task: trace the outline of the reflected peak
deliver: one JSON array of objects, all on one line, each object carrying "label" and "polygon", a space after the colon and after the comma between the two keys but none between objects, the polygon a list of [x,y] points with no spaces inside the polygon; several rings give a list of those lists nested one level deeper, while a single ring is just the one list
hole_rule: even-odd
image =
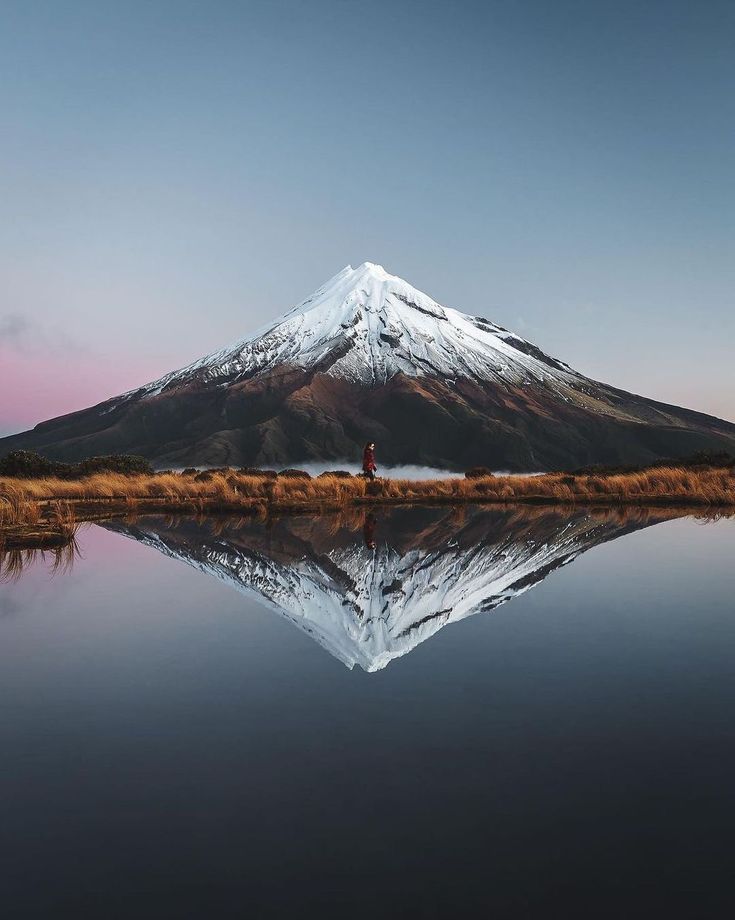
[{"label": "reflected peak", "polygon": [[640,511],[628,514],[598,513],[583,509],[485,509],[467,506],[460,508],[403,508],[312,517],[284,517],[269,522],[181,519],[172,523],[154,517],[133,524],[107,522],[104,527],[135,539],[219,579],[271,608],[301,629],[351,669],[356,664],[366,671],[377,671],[399,656],[403,656],[448,624],[493,609],[529,589],[589,548],[661,520],[661,515]]}]

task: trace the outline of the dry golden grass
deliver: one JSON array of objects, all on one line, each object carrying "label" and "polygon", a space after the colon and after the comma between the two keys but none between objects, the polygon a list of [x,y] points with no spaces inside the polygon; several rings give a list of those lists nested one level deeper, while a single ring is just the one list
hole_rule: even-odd
[{"label": "dry golden grass", "polygon": [[5,490],[0,487],[0,553],[10,547],[20,544],[37,547],[56,546],[73,540],[79,525],[74,508],[68,501],[53,500],[44,505],[37,500],[23,496],[22,492],[15,490]]},{"label": "dry golden grass", "polygon": [[40,520],[41,510],[37,502],[8,493],[0,492],[0,527],[13,525],[28,524],[35,524]]},{"label": "dry golden grass", "polygon": [[130,476],[102,472],[80,480],[40,479],[5,479],[0,481],[0,526],[46,523],[69,529],[76,520],[87,520],[112,514],[158,511],[172,513],[200,513],[219,511],[244,514],[336,508],[369,503],[472,502],[492,503],[535,502],[548,504],[641,505],[645,504],[700,507],[735,506],[735,476],[731,469],[709,468],[695,470],[671,467],[614,475],[574,475],[555,473],[532,477],[510,476],[432,480],[378,479],[371,483],[361,477],[276,478],[270,479],[227,471],[212,472],[204,480],[175,473]]}]

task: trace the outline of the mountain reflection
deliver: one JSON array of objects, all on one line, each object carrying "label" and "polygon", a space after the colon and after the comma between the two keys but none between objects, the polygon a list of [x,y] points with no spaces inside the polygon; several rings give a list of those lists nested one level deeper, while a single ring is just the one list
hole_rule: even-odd
[{"label": "mountain reflection", "polygon": [[295,624],[351,669],[356,664],[370,672],[409,652],[449,623],[495,608],[532,587],[588,549],[677,514],[636,509],[601,513],[587,509],[495,508],[405,507],[315,516],[282,517],[272,520],[240,519],[144,518],[132,523],[106,522],[103,527],[134,539],[217,578],[258,600]]}]

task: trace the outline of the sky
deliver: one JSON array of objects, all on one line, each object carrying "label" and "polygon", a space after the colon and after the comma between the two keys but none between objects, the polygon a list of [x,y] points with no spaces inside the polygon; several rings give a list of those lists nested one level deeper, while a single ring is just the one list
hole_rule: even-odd
[{"label": "sky", "polygon": [[732,355],[735,338],[735,2],[714,0],[487,0],[476,2],[317,0],[214,1],[0,0],[0,435],[126,391],[224,346],[287,311],[347,264],[376,261],[447,306],[491,318],[590,376],[635,392],[735,420]]}]

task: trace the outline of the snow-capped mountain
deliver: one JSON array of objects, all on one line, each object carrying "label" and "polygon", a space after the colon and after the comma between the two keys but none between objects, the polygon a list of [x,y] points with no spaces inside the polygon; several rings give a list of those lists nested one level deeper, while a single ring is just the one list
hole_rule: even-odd
[{"label": "snow-capped mountain", "polygon": [[278,321],[262,328],[231,347],[205,357],[142,388],[149,395],[196,379],[204,382],[246,377],[287,364],[308,370],[322,367],[327,375],[367,385],[384,384],[399,373],[410,377],[437,376],[451,380],[460,377],[489,381],[557,381],[566,386],[583,384],[585,379],[564,364],[543,354],[539,349],[488,320],[442,306],[406,282],[377,265],[367,261],[354,269],[349,265]]},{"label": "snow-capped mountain", "polygon": [[450,623],[494,609],[524,592],[587,549],[658,521],[657,516],[640,512],[623,521],[615,515],[584,510],[488,510],[472,507],[460,510],[403,508],[384,512],[378,521],[368,513],[342,523],[336,516],[282,518],[268,525],[252,521],[231,526],[184,519],[171,526],[162,518],[145,519],[134,525],[112,521],[101,526],[139,541],[220,580],[284,616],[351,669],[356,664],[367,671],[375,671],[407,653]]},{"label": "snow-capped mountain", "polygon": [[35,449],[53,458],[73,460],[100,453],[136,453],[162,466],[203,465],[288,465],[303,460],[355,460],[367,439],[378,442],[378,459],[388,463],[420,463],[457,469],[477,464],[506,469],[533,470],[575,467],[586,463],[643,462],[665,456],[682,456],[700,450],[735,450],[735,425],[697,412],[658,403],[593,381],[486,318],[445,307],[380,266],[366,262],[354,269],[348,266],[283,317],[238,342],[151,383],[88,409],[40,424],[31,431],[0,440],[0,453],[17,448]]}]

